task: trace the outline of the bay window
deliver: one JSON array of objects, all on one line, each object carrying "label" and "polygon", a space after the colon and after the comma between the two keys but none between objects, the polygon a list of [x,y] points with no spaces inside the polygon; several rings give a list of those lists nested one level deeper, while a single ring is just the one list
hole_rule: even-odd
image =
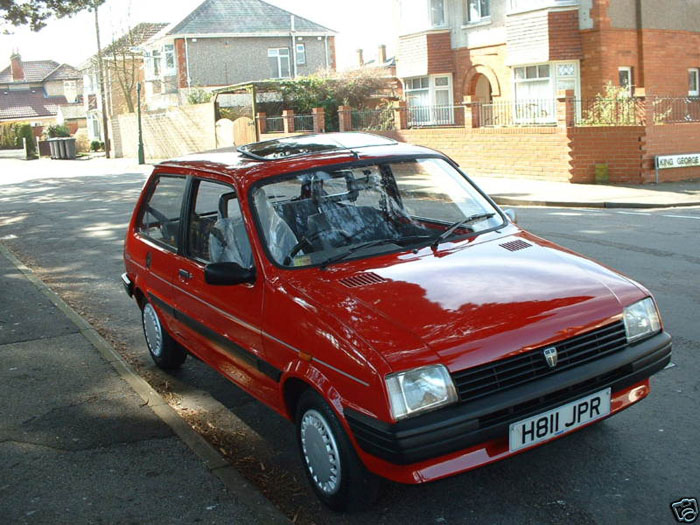
[{"label": "bay window", "polygon": [[432,75],[430,76],[418,77],[405,80],[405,90],[408,109],[408,117],[409,125],[449,125],[454,124],[454,109],[452,103],[453,96],[451,75]]}]

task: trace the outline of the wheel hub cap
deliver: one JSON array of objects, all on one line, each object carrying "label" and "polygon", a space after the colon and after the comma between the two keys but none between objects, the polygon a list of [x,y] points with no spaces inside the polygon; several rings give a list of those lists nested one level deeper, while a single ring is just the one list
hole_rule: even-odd
[{"label": "wheel hub cap", "polygon": [[316,485],[324,494],[331,495],[338,491],[340,484],[341,465],[337,443],[325,418],[317,410],[308,410],[303,416],[301,424],[301,441],[304,458],[309,472]]},{"label": "wheel hub cap", "polygon": [[162,350],[162,331],[159,319],[155,310],[151,304],[147,304],[144,308],[143,313],[143,322],[146,341],[150,351],[157,357],[161,356]]}]

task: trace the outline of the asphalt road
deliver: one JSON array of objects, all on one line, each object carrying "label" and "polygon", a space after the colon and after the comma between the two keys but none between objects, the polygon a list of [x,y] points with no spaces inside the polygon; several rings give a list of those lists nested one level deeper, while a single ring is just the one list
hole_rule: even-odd
[{"label": "asphalt road", "polygon": [[62,178],[14,177],[15,182],[3,183],[0,175],[0,242],[4,243],[101,331],[159,391],[164,392],[181,414],[206,436],[289,517],[308,523],[544,523],[674,523],[669,503],[682,497],[700,497],[700,360],[700,324],[696,321],[700,300],[700,209],[637,211],[519,208],[520,226],[617,269],[646,285],[656,296],[668,331],[674,335],[674,365],[652,379],[652,395],[640,404],[604,422],[511,459],[440,482],[417,487],[388,484],[379,503],[369,512],[349,517],[336,515],[319,506],[305,481],[294,442],[292,425],[192,358],[172,376],[155,369],[147,355],[140,328],[138,309],[125,295],[117,278],[122,270],[122,240],[129,217],[145,177],[138,173],[72,177],[69,173]]}]

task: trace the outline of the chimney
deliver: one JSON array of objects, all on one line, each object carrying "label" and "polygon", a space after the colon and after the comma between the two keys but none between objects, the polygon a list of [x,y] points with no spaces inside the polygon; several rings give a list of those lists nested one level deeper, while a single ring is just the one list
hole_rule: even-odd
[{"label": "chimney", "polygon": [[380,45],[378,49],[378,66],[382,66],[386,63],[387,59],[386,49],[386,45]]},{"label": "chimney", "polygon": [[13,82],[20,82],[25,80],[25,77],[20,54],[18,52],[14,52],[10,57],[11,63],[11,73]]},{"label": "chimney", "polygon": [[360,67],[364,65],[363,52],[363,50],[361,49],[357,49],[356,54],[357,52],[357,58],[358,64]]}]

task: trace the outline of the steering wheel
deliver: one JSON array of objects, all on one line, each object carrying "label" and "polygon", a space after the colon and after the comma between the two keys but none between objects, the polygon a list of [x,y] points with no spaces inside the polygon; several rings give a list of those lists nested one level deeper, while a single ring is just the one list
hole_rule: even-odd
[{"label": "steering wheel", "polygon": [[284,265],[288,266],[299,251],[300,251],[304,248],[311,248],[312,246],[311,241],[315,240],[322,234],[332,233],[334,232],[339,234],[348,242],[352,240],[352,236],[344,230],[336,228],[329,228],[329,229],[317,231],[308,236],[304,235],[298,243],[291,249],[289,254],[285,258],[283,262]]}]

